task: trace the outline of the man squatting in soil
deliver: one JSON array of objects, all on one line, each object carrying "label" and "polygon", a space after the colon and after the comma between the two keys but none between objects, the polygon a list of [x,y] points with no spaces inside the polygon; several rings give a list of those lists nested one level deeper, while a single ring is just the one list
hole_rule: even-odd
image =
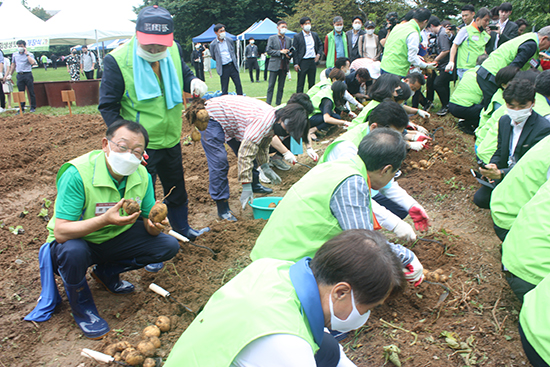
[{"label": "man squatting in soil", "polygon": [[[105,69],[100,89],[100,99],[98,108],[108,126],[120,118],[138,122],[145,127],[150,137],[150,142],[147,152],[147,171],[152,175],[154,184],[158,175],[161,181],[165,195],[172,187],[176,187],[164,203],[168,206],[168,216],[171,228],[191,240],[208,231],[209,227],[199,230],[192,229],[188,222],[188,198],[185,186],[180,139],[182,127],[182,114],[183,108],[182,89],[200,96],[206,94],[207,86],[203,81],[195,77],[183,59],[180,47],[173,39],[173,19],[166,9],[156,6],[150,6],[143,9],[138,16],[136,27],[136,35],[128,42],[105,57],[104,62]],[[163,268],[163,264],[148,264],[146,271],[156,272]]]}]

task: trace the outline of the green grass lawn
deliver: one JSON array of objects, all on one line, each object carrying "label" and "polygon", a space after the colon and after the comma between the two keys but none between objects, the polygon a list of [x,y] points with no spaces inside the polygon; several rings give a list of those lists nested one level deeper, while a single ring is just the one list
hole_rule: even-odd
[{"label": "green grass lawn", "polygon": [[[260,72],[260,82],[251,83],[248,70],[244,70],[240,74],[241,81],[245,95],[265,100],[267,93],[268,82],[263,79],[263,71]],[[50,66],[46,72],[42,67],[33,69],[33,76],[35,81],[69,81],[70,77],[65,66],[60,66],[55,70]],[[291,80],[286,80],[282,102],[285,103],[296,90],[297,80],[297,74],[293,69],[291,72]],[[212,70],[212,77],[205,75],[206,83],[210,92],[214,92],[221,89],[220,79],[215,70]],[[50,115],[66,115],[69,113],[68,108],[53,108],[48,106],[37,108],[38,113]],[[72,110],[73,114],[99,114],[96,105],[81,107],[73,105]],[[230,79],[229,86],[229,92],[235,92],[235,88],[233,83]],[[317,73],[316,81],[319,80],[318,74],[324,69],[318,68]],[[16,78],[14,74],[14,84],[16,84]],[[274,104],[276,96],[274,94],[273,102]],[[86,76],[80,76],[84,80]],[[16,85],[13,91],[17,91]],[[12,107],[16,106],[12,101]]]}]

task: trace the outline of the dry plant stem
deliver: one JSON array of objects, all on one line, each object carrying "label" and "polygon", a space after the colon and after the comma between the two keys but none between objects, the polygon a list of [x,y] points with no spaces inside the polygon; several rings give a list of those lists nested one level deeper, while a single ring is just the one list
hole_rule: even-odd
[{"label": "dry plant stem", "polygon": [[418,334],[414,332],[395,325],[386,321],[381,318],[380,317],[380,321],[384,324],[393,328],[409,333],[414,337],[413,341],[409,344],[411,346],[417,343]]},{"label": "dry plant stem", "polygon": [[495,323],[495,330],[497,334],[501,334],[503,325],[508,317],[508,315],[506,315],[501,323],[499,323],[496,315],[496,311],[499,303],[501,299],[501,294],[500,294],[494,306],[493,305],[492,315],[494,319]]},{"label": "dry plant stem", "polygon": [[169,194],[167,194],[159,201],[162,202],[171,194],[171,193],[176,186],[173,186],[168,193]]}]

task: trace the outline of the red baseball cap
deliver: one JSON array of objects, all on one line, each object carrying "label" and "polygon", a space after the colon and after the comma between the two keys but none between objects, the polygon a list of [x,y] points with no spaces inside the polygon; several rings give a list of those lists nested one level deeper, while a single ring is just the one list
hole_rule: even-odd
[{"label": "red baseball cap", "polygon": [[145,8],[141,10],[138,16],[136,24],[136,36],[140,44],[145,45],[156,44],[170,47],[173,43],[173,28],[174,30],[173,20],[169,12],[165,9],[156,5]]}]

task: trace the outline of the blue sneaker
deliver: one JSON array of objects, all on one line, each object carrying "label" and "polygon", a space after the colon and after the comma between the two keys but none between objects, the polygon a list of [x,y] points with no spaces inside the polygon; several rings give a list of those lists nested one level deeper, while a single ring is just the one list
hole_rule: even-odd
[{"label": "blue sneaker", "polygon": [[156,273],[163,269],[164,265],[163,261],[159,263],[155,263],[146,265],[144,268],[147,272],[154,273]]}]

